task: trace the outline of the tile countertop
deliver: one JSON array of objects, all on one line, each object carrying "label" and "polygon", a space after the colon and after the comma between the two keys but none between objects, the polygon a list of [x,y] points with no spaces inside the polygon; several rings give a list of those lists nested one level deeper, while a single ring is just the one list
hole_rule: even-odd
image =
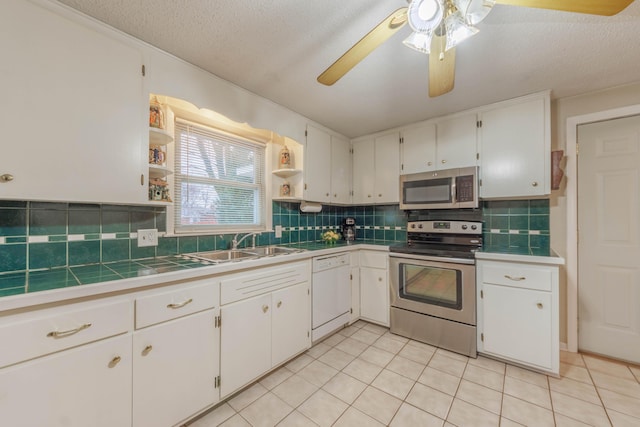
[{"label": "tile countertop", "polygon": [[291,261],[296,261],[343,251],[364,249],[388,251],[389,242],[384,243],[365,240],[359,240],[352,243],[341,241],[329,245],[321,242],[279,245],[307,250],[306,251],[239,261],[216,264],[197,261],[182,255],[66,267],[35,271],[4,274],[0,275],[0,312],[79,298],[91,297],[109,293],[130,291],[145,287],[163,284],[174,284],[179,282]]},{"label": "tile countertop", "polygon": [[485,246],[479,251],[475,253],[475,258],[479,260],[487,260],[506,261],[532,263],[556,265],[565,265],[565,260],[557,255],[553,250],[547,250],[538,248],[505,247],[489,246]]}]

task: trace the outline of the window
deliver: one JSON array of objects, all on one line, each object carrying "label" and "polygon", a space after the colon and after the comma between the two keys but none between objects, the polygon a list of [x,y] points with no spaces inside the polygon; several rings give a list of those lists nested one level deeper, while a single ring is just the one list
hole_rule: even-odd
[{"label": "window", "polygon": [[265,186],[264,171],[265,146],[212,128],[177,119],[175,130],[175,206],[174,224],[176,233],[249,231],[265,230]]}]

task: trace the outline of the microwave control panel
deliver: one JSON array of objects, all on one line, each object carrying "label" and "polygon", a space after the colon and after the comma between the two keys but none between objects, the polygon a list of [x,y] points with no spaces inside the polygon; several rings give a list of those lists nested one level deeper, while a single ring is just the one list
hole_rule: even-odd
[{"label": "microwave control panel", "polygon": [[457,202],[472,202],[474,199],[474,175],[465,175],[456,177],[456,184]]}]

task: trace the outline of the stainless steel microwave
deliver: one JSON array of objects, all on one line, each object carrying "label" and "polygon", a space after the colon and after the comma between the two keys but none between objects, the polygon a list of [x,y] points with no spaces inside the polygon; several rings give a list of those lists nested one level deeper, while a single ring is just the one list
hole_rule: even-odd
[{"label": "stainless steel microwave", "polygon": [[400,175],[400,210],[436,209],[477,208],[479,204],[478,197],[478,167],[467,167],[411,174]]}]

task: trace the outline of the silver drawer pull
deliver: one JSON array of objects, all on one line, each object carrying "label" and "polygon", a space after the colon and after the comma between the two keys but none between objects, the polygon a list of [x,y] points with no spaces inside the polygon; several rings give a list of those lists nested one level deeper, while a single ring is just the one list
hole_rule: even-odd
[{"label": "silver drawer pull", "polygon": [[543,304],[541,303],[537,303],[537,308],[542,309],[543,309]]},{"label": "silver drawer pull", "polygon": [[116,356],[109,362],[108,366],[111,368],[115,367],[122,359],[120,356]]},{"label": "silver drawer pull", "polygon": [[277,307],[280,308],[282,305],[282,301],[280,301],[277,303]]},{"label": "silver drawer pull", "polygon": [[143,349],[142,354],[142,355],[146,355],[150,353],[153,348],[153,346],[152,345],[148,345]]},{"label": "silver drawer pull", "polygon": [[504,277],[510,280],[515,281],[519,281],[526,280],[526,277],[521,276],[519,277],[514,277],[509,275],[505,275]]},{"label": "silver drawer pull", "polygon": [[4,175],[0,175],[0,182],[4,183],[8,182],[13,181],[14,177],[13,175],[9,174],[2,174]]},{"label": "silver drawer pull", "polygon": [[262,308],[263,313],[267,313],[267,312],[269,308],[269,306],[267,305],[263,305]]},{"label": "silver drawer pull", "polygon": [[74,329],[63,331],[52,331],[47,334],[47,337],[57,338],[61,338],[63,337],[72,335],[77,333],[92,326],[92,324],[90,323],[86,323]]},{"label": "silver drawer pull", "polygon": [[180,303],[172,303],[167,305],[167,308],[176,309],[181,308],[194,301],[193,300],[192,298],[189,299]]}]

